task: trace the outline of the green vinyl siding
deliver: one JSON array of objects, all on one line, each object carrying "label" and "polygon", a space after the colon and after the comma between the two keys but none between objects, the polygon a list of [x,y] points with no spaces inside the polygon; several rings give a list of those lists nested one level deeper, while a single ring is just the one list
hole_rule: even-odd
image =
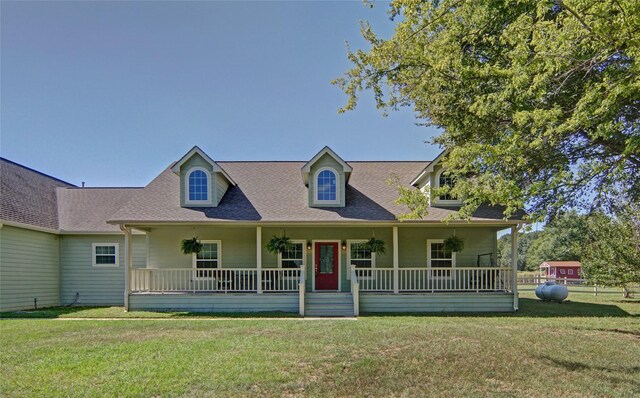
[{"label": "green vinyl siding", "polygon": [[398,232],[399,238],[399,267],[405,267],[410,268],[427,266],[427,240],[444,239],[454,234],[464,240],[464,249],[460,252],[456,254],[456,266],[463,267],[476,266],[478,254],[493,253],[495,263],[497,235],[498,228],[492,227],[410,227],[404,228],[400,227]]},{"label": "green vinyl siding", "polygon": [[[62,235],[60,239],[61,254],[60,258],[61,272],[61,301],[63,305],[72,303],[75,299],[77,293],[79,293],[78,305],[124,305],[124,297],[125,248],[123,235]],[[93,267],[92,247],[93,243],[118,243],[118,249],[119,267]],[[132,239],[132,267],[145,267],[147,258],[146,247],[146,237],[142,235],[134,235]]]},{"label": "green vinyl siding", "polygon": [[221,263],[223,268],[256,268],[256,227],[221,227],[195,226],[193,227],[152,227],[148,233],[149,243],[149,268],[192,268],[192,255],[183,255],[180,248],[181,240],[197,237],[201,240],[221,240]]},{"label": "green vinyl siding", "polygon": [[215,173],[216,185],[216,204],[219,204],[222,200],[222,199],[226,192],[229,187],[229,183],[227,181],[223,176],[221,173]]},{"label": "green vinyl siding", "polygon": [[34,298],[37,299],[37,307],[45,307],[56,306],[60,304],[60,297],[59,280],[60,276],[59,259],[59,241],[57,236],[53,234],[6,226],[0,227],[0,311],[10,311],[34,308]]}]

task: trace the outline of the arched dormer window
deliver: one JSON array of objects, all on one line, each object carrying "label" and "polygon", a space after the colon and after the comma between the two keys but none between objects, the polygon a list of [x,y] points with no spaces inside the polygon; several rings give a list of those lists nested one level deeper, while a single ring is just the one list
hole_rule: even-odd
[{"label": "arched dormer window", "polygon": [[198,168],[189,169],[185,183],[186,187],[186,203],[204,203],[210,201],[210,190],[209,190],[211,183],[210,174],[206,169],[198,167]]},{"label": "arched dormer window", "polygon": [[317,203],[337,203],[339,200],[339,186],[338,175],[333,169],[327,168],[321,168],[316,175],[316,191],[315,198]]},{"label": "arched dormer window", "polygon": [[[455,179],[449,175],[445,174],[443,168],[438,174],[437,180],[439,189],[446,186],[453,188],[455,184]],[[456,201],[457,199],[453,197],[449,192],[438,197],[438,200],[443,201]]]}]

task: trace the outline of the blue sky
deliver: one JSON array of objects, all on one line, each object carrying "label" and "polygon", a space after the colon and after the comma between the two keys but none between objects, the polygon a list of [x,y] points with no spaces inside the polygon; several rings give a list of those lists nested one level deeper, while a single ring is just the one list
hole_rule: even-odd
[{"label": "blue sky", "polygon": [[378,2],[371,8],[358,2],[1,2],[1,14],[1,135],[1,156],[76,184],[86,180],[88,186],[142,186],[194,145],[198,145],[216,160],[307,160],[327,144],[346,160],[429,160],[436,156],[440,149],[423,143],[438,131],[417,125],[410,109],[384,116],[374,106],[370,93],[364,94],[357,110],[339,115],[336,110],[346,102],[346,96],[329,82],[351,67],[346,57],[345,41],[355,48],[367,48],[359,33],[359,21],[368,20],[383,38],[392,35],[393,22],[388,19],[386,3]]}]

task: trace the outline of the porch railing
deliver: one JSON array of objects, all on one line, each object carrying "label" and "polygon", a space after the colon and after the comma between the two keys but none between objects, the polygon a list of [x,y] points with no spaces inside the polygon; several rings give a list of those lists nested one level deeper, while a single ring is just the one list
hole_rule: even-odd
[{"label": "porch railing", "polygon": [[[464,291],[474,292],[489,291],[512,291],[512,268],[480,267],[430,268],[398,268],[398,291],[403,292],[421,292]],[[365,268],[355,268],[355,272],[359,285],[360,291],[378,291],[382,292],[389,291],[394,291],[394,270],[390,268],[379,268],[375,269]]]},{"label": "porch railing", "polygon": [[[141,268],[131,270],[131,289],[133,293],[149,292],[258,292],[258,270],[254,268],[214,269],[200,269],[185,268],[169,269]],[[291,292],[298,291],[301,269],[261,269],[262,291],[267,292]]]}]

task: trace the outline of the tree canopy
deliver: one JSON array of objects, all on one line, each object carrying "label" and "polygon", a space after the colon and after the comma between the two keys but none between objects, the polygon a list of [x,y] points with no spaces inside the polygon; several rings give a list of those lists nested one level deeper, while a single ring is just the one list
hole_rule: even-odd
[{"label": "tree canopy", "polygon": [[[580,214],[575,211],[570,211],[559,215],[546,225],[542,231],[522,232],[518,234],[518,270],[537,271],[539,266],[545,261],[581,261],[587,242],[587,215]],[[511,257],[510,233],[498,238],[498,262],[500,266],[510,267]]]},{"label": "tree canopy", "polygon": [[388,39],[380,39],[366,22],[362,26],[362,34],[372,47],[368,51],[358,50],[348,53],[353,68],[334,81],[350,98],[342,111],[354,109],[363,90],[371,90],[379,108],[388,111],[403,106],[412,107],[421,123],[442,127],[443,131],[433,142],[451,151],[443,163],[457,182],[450,193],[466,200],[459,216],[469,217],[481,202],[506,205],[506,216],[525,208],[533,219],[539,220],[575,206],[600,207],[620,194],[636,202],[640,196],[640,63],[640,2],[636,0],[559,0],[551,1],[529,0],[394,0],[389,11],[396,22],[394,35]]},{"label": "tree canopy", "polygon": [[588,220],[587,239],[582,263],[584,274],[591,282],[604,285],[615,285],[624,287],[626,294],[629,284],[640,284],[640,207],[636,204],[628,204],[617,210],[615,218],[601,212],[593,214]]}]

